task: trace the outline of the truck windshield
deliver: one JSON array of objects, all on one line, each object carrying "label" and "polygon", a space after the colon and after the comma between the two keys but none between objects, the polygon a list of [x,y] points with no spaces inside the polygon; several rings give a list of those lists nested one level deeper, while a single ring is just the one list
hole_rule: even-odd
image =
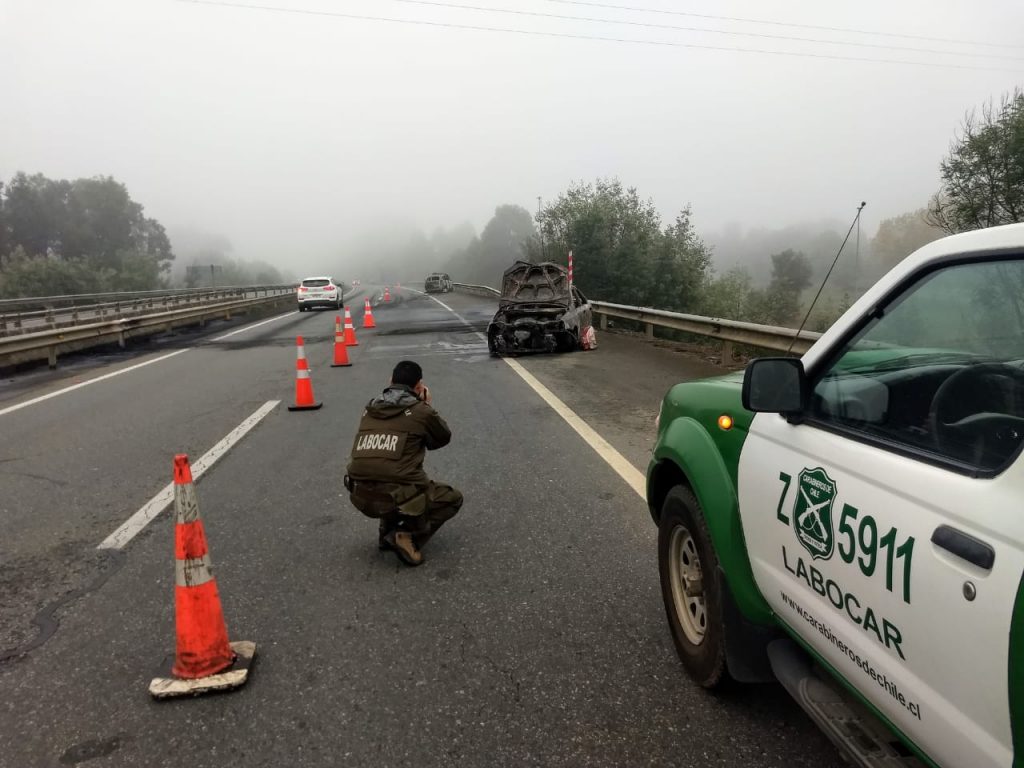
[{"label": "truck windshield", "polygon": [[881,446],[897,450],[915,450],[973,472],[991,473],[1001,470],[1016,456],[1024,439],[1024,258],[972,262],[942,268],[917,281],[888,306],[842,349],[839,357],[816,379],[808,415],[811,420],[879,440]]}]

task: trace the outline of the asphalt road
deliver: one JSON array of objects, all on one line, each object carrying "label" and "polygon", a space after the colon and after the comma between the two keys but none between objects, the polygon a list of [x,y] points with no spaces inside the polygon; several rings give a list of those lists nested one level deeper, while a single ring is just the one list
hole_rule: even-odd
[{"label": "asphalt road", "polygon": [[[712,696],[691,685],[674,656],[658,589],[654,528],[642,499],[504,361],[491,359],[479,334],[493,310],[486,299],[450,294],[434,299],[406,291],[375,312],[379,329],[360,332],[350,368],[329,368],[334,312],[291,313],[227,336],[224,328],[153,344],[142,353],[84,360],[66,370],[17,376],[0,387],[0,659],[0,766],[491,766],[827,766],[841,762],[834,749],[778,686],[741,687]],[[466,507],[425,549],[427,564],[412,570],[376,548],[376,525],[351,508],[341,485],[343,468],[363,404],[386,384],[392,364],[403,357],[420,361],[437,406],[456,434],[451,446],[428,457],[429,474],[464,490]],[[282,401],[196,483],[231,639],[256,641],[259,653],[250,683],[235,693],[167,702],[151,701],[146,686],[174,647],[172,519],[166,511],[116,554],[95,547],[170,481],[173,454],[186,451],[195,461],[260,406]],[[642,471],[659,399],[670,382],[719,370],[669,349],[606,334],[596,352],[524,359],[524,366]],[[291,413],[296,335],[304,334],[320,411]],[[147,361],[151,364],[7,413],[33,398]]]}]

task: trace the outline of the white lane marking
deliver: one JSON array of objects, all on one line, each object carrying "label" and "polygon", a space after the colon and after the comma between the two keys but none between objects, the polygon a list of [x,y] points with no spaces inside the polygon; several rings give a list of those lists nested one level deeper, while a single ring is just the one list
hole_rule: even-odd
[{"label": "white lane marking", "polygon": [[[0,409],[1,416],[73,391],[158,362],[171,358],[188,351],[193,348],[186,348],[94,378],[15,405]],[[213,339],[213,341],[221,341],[232,336],[297,313],[297,311],[292,311],[249,325]]]},{"label": "white lane marking", "polygon": [[[99,549],[121,549],[170,505],[174,497],[174,482],[167,485],[102,542],[96,547]],[[242,422],[198,460],[191,464],[192,476],[195,481],[222,457],[279,404],[279,400],[268,401]]]},{"label": "white lane marking", "polygon": [[293,310],[277,316],[258,322],[248,325],[213,339],[211,341],[220,341],[241,333],[251,330],[264,325],[298,313],[299,312]]},{"label": "white lane marking", "polygon": [[642,498],[646,498],[645,476],[639,471],[609,443],[522,366],[518,361],[505,358],[505,362],[559,415],[577,432],[614,471]]},{"label": "white lane marking", "polygon": [[[644,474],[639,471],[615,448],[518,362],[508,358],[502,358],[548,405],[572,427],[581,437],[642,499],[646,499],[646,480]],[[430,294],[427,295],[457,317],[466,325],[471,326],[461,315]],[[478,337],[486,341],[485,333],[477,332]]]},{"label": "white lane marking", "polygon": [[140,363],[76,384],[64,388],[0,410],[0,417],[18,410],[82,388],[98,382],[103,381],[176,356],[186,352],[192,348],[186,348]]}]

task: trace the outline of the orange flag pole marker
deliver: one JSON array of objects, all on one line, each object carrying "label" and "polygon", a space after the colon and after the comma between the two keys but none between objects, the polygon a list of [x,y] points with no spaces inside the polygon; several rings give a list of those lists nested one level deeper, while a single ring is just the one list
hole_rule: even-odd
[{"label": "orange flag pole marker", "polygon": [[384,302],[391,302],[391,296],[389,287],[386,286],[384,290],[383,299]]},{"label": "orange flag pole marker", "polygon": [[200,516],[188,456],[181,453],[174,458],[175,544],[176,570],[175,602],[176,622],[176,652],[169,674],[151,680],[149,691],[156,698],[167,698],[237,688],[246,682],[256,650],[255,643],[248,641],[229,642],[203,524]]},{"label": "orange flag pole marker", "polygon": [[295,405],[288,406],[288,411],[313,410],[321,408],[323,402],[315,402],[309,368],[304,349],[304,341],[302,336],[298,336],[296,340],[297,348]]},{"label": "orange flag pole marker", "polygon": [[333,349],[334,353],[334,358],[331,367],[347,367],[351,366],[347,351],[347,346],[344,335],[340,326],[340,318],[336,316],[336,325],[334,345]]},{"label": "orange flag pole marker", "polygon": [[350,310],[346,305],[345,312],[344,339],[347,346],[358,346],[358,342],[355,335],[355,330]]},{"label": "orange flag pole marker", "polygon": [[363,319],[363,329],[371,329],[376,327],[374,318],[372,313],[372,309],[369,297],[368,296],[365,300]]}]

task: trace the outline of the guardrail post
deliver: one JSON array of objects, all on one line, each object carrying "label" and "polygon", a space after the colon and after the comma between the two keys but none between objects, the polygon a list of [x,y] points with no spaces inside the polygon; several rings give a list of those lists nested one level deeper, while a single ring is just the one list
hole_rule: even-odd
[{"label": "guardrail post", "polygon": [[0,315],[0,335],[6,335],[7,331],[7,315]]},{"label": "guardrail post", "polygon": [[226,320],[230,320],[231,318],[231,312],[228,308],[225,312],[224,319]]},{"label": "guardrail post", "polygon": [[51,345],[48,349],[48,367],[51,369],[55,369],[57,366],[57,349],[56,345]]},{"label": "guardrail post", "polygon": [[645,324],[645,335],[648,340],[654,340],[654,324],[649,322]]},{"label": "guardrail post", "polygon": [[51,328],[55,328],[56,322],[55,317],[53,313],[53,309],[51,307],[47,307],[47,313],[45,319],[46,324]]},{"label": "guardrail post", "polygon": [[126,336],[123,330],[118,334],[118,344],[121,349],[126,348]]},{"label": "guardrail post", "polygon": [[732,341],[728,340],[722,340],[721,360],[721,364],[725,365],[733,363],[734,355],[734,345]]},{"label": "guardrail post", "polygon": [[14,328],[19,330],[22,328],[21,315],[20,313],[16,313],[14,321]]},{"label": "guardrail post", "polygon": [[608,315],[604,314],[600,314],[600,327],[602,331],[607,330],[608,326]]}]

